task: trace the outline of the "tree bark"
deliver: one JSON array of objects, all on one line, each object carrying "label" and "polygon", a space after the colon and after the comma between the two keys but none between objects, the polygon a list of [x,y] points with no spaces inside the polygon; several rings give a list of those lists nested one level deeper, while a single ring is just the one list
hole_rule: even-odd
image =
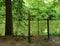
[{"label": "tree bark", "polygon": [[28,42],[31,42],[30,37],[30,12],[28,12]]},{"label": "tree bark", "polygon": [[38,28],[38,37],[39,35],[39,18],[37,18],[37,22]]},{"label": "tree bark", "polygon": [[47,19],[47,27],[48,39],[50,38],[49,35],[49,19]]},{"label": "tree bark", "polygon": [[5,35],[12,35],[13,33],[13,27],[12,16],[12,9],[11,0],[5,0],[6,8],[6,18],[5,29]]}]

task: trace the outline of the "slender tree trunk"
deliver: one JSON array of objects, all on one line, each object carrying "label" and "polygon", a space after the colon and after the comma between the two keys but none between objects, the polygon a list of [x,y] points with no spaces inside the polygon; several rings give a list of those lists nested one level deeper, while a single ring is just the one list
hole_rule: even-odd
[{"label": "slender tree trunk", "polygon": [[49,40],[49,19],[47,19],[47,28],[48,38]]},{"label": "slender tree trunk", "polygon": [[28,42],[30,42],[30,11],[28,14]]},{"label": "slender tree trunk", "polygon": [[12,35],[13,33],[13,28],[12,17],[12,11],[11,0],[5,0],[6,8],[6,18],[5,29],[5,35]]},{"label": "slender tree trunk", "polygon": [[38,28],[38,37],[39,35],[39,18],[37,18],[37,22]]},{"label": "slender tree trunk", "polygon": [[38,25],[38,37],[39,35],[39,0],[38,1],[38,19],[37,17]]}]

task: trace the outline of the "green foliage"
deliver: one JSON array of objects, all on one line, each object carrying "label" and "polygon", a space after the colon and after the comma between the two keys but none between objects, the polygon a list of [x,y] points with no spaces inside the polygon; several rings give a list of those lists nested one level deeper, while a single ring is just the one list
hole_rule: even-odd
[{"label": "green foliage", "polygon": [[[40,21],[40,19],[45,19],[49,18],[50,20],[55,19],[60,19],[60,0],[47,0],[45,3],[44,0],[15,0],[11,1],[12,3],[12,9],[13,21],[14,23],[17,22],[16,25],[17,26],[16,30],[19,28],[24,28],[23,30],[28,30],[26,29],[28,25],[27,21],[28,19],[28,11],[30,11],[30,15],[33,16],[35,16],[33,20],[35,20],[33,21],[37,20],[38,17]],[[0,0],[0,23],[5,23],[5,16],[6,18],[5,14],[6,10],[5,12],[5,0]],[[30,23],[34,26],[32,26],[31,30],[34,30],[32,32],[36,33],[36,30],[38,30],[33,28],[37,28],[37,25],[35,24],[36,27],[32,27],[35,26],[32,24],[36,23],[34,22]],[[41,21],[41,28],[43,26],[47,26],[45,25],[46,23],[47,22],[42,23]],[[44,32],[42,31],[45,30],[45,27],[40,29],[43,30],[40,32]],[[56,35],[55,31],[54,33],[51,34]],[[55,26],[56,26],[56,25],[55,24]],[[20,27],[20,26],[21,26],[22,27]],[[24,26],[25,26],[26,27],[24,27]],[[53,30],[53,29],[52,28],[52,30]],[[25,32],[26,32],[27,31],[25,31]],[[18,32],[16,32],[16,33],[17,33]],[[47,33],[45,33],[45,34],[46,34]],[[32,35],[33,35],[34,34],[32,34]],[[43,34],[44,34],[44,33],[43,33]]]}]

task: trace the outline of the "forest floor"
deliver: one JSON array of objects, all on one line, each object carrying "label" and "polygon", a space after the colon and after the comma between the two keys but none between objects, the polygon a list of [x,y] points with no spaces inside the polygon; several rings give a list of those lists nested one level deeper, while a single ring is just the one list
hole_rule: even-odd
[{"label": "forest floor", "polygon": [[37,36],[35,37],[31,37],[31,42],[29,44],[28,39],[27,37],[22,37],[10,36],[2,36],[4,37],[0,37],[0,46],[60,46],[60,37],[52,37],[54,36],[50,37],[49,41],[47,38],[48,37],[43,36],[45,37],[42,36],[38,36],[40,37]]}]

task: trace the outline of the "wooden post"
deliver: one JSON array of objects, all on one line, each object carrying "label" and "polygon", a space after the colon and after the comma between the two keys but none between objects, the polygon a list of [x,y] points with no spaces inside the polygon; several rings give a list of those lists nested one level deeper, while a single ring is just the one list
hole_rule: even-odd
[{"label": "wooden post", "polygon": [[30,12],[28,12],[28,42],[30,42]]}]

